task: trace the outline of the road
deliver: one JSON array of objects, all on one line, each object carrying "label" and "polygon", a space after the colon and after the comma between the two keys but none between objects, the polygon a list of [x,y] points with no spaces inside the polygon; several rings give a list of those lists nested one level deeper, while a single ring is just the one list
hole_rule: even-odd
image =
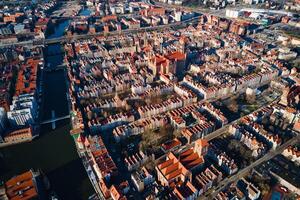
[{"label": "road", "polygon": [[185,25],[196,21],[199,19],[199,16],[198,16],[187,20],[179,22],[163,25],[156,26],[152,27],[142,27],[135,29],[128,29],[120,31],[114,31],[107,33],[102,32],[100,33],[92,34],[78,35],[74,35],[69,37],[65,36],[57,38],[50,39],[46,39],[45,42],[45,44],[50,44],[62,42],[67,42],[76,40],[81,39],[88,39],[99,36],[110,36],[126,34],[133,33],[151,31],[165,30],[168,28],[175,28],[181,25]]},{"label": "road", "polygon": [[251,169],[271,159],[277,155],[281,154],[288,146],[293,145],[300,141],[300,135],[296,135],[298,136],[294,137],[286,142],[280,146],[275,150],[271,150],[266,154],[262,157],[251,164],[248,167],[244,168],[241,170],[236,174],[219,182],[218,186],[216,187],[214,192],[208,196],[203,199],[212,199],[220,192],[225,189],[225,187],[229,184],[237,181],[249,173]]}]

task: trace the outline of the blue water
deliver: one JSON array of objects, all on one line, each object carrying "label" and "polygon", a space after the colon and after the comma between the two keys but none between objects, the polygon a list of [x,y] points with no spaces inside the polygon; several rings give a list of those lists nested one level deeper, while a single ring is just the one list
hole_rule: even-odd
[{"label": "blue water", "polygon": [[83,9],[79,12],[80,17],[81,16],[90,16],[91,15],[91,11],[87,8],[85,8]]},{"label": "blue water", "polygon": [[70,20],[66,20],[62,22],[61,22],[57,25],[55,26],[54,31],[53,33],[47,36],[47,39],[50,39],[60,37],[64,35],[64,33],[65,29],[69,26]]},{"label": "blue water", "polygon": [[281,193],[280,193],[277,191],[273,191],[272,193],[271,200],[280,200],[281,198]]}]

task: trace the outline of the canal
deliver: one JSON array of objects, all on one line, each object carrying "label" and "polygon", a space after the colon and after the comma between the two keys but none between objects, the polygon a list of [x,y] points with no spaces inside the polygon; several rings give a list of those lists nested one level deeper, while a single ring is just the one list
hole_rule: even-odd
[{"label": "canal", "polygon": [[[40,137],[31,142],[12,146],[0,149],[0,180],[6,180],[11,177],[31,169],[40,169],[46,174],[49,179],[52,189],[60,199],[67,200],[84,200],[94,193],[93,188],[88,178],[82,163],[77,154],[74,142],[69,134],[70,127],[69,120],[63,120],[56,124],[57,129],[51,130],[51,125],[42,125],[41,130]],[[56,116],[63,116],[68,114],[68,104],[66,96],[67,91],[66,84],[65,73],[62,69],[57,71],[45,72],[43,84],[43,105],[41,111],[43,120],[50,118],[51,110],[55,110]],[[68,25],[70,21],[63,21],[55,27],[54,32],[47,38],[55,38],[63,35],[65,29]],[[63,55],[59,55],[48,56],[45,60],[53,67],[62,63]],[[57,52],[61,51],[61,46],[57,44],[47,46],[44,53]]]}]

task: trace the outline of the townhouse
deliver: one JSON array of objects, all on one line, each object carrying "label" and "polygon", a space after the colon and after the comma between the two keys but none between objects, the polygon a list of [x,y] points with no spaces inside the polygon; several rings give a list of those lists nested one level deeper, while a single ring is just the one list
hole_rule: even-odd
[{"label": "townhouse", "polygon": [[238,170],[238,168],[234,160],[235,159],[230,158],[225,152],[223,152],[216,147],[212,144],[210,144],[210,147],[208,151],[208,156],[214,160],[218,166],[220,166],[225,173],[230,175],[236,173]]},{"label": "townhouse", "polygon": [[147,130],[153,129],[151,130],[153,130],[163,126],[167,124],[167,120],[166,116],[162,115],[157,115],[159,116],[152,116],[154,117],[140,119],[126,125],[119,126],[114,129],[113,132],[114,137],[117,142],[120,142],[120,140],[130,136],[133,135],[137,135],[141,134]]},{"label": "townhouse", "polygon": [[299,150],[294,146],[289,146],[289,147],[285,149],[282,153],[282,155],[289,159],[293,162],[300,164],[300,150]]},{"label": "townhouse", "polygon": [[136,170],[144,164],[148,159],[148,157],[141,151],[137,152],[139,153],[134,154],[131,156],[126,157],[124,160],[125,166],[127,167],[128,171],[131,171]]},{"label": "townhouse", "polygon": [[170,110],[172,110],[183,106],[183,102],[180,98],[176,97],[173,97],[161,103],[157,104],[143,106],[138,108],[138,112],[142,119],[143,118],[150,117],[164,113]]},{"label": "townhouse", "polygon": [[108,116],[108,117],[101,121],[97,119],[92,119],[88,121],[88,126],[91,131],[91,132],[95,132],[110,129],[112,129],[123,124],[129,123],[134,121],[134,115],[131,113],[122,113],[122,112],[117,114]]}]

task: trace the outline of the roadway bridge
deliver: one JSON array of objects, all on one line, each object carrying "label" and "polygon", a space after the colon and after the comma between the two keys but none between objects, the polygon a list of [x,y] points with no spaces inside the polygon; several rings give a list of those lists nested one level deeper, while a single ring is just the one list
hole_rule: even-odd
[{"label": "roadway bridge", "polygon": [[51,112],[51,119],[46,120],[40,123],[41,124],[50,124],[50,122],[53,130],[56,129],[56,122],[62,120],[71,118],[70,117],[70,115],[66,115],[61,117],[57,117],[56,119],[55,115],[55,111],[53,109]]},{"label": "roadway bridge", "polygon": [[170,24],[162,25],[151,27],[143,27],[135,29],[129,29],[118,31],[114,31],[106,33],[102,32],[94,34],[75,35],[71,36],[64,36],[55,38],[47,39],[41,39],[33,41],[19,42],[7,44],[0,44],[0,47],[10,46],[19,45],[47,45],[61,43],[68,43],[73,42],[77,40],[84,39],[90,39],[95,37],[104,36],[113,36],[126,34],[151,31],[156,31],[165,30],[169,28],[177,29],[181,27],[182,26],[184,26],[197,22],[200,16],[197,16],[192,18],[184,21],[177,22]]}]

